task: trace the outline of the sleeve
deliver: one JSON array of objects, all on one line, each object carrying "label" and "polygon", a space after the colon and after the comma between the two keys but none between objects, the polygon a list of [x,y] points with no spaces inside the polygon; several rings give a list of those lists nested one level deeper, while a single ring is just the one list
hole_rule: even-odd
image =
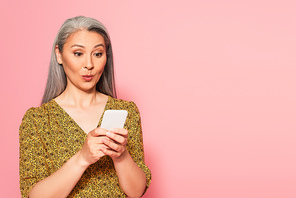
[{"label": "sleeve", "polygon": [[128,114],[129,121],[128,126],[127,128],[129,133],[128,138],[127,149],[129,152],[131,156],[138,166],[143,170],[146,175],[146,188],[145,193],[148,188],[150,184],[151,180],[151,172],[147,166],[146,167],[144,157],[143,138],[142,131],[140,114],[138,109],[135,103],[134,102],[130,102],[129,115]]},{"label": "sleeve", "polygon": [[38,132],[38,127],[35,125],[38,121],[38,115],[35,114],[33,107],[26,112],[23,118],[22,122],[19,129],[19,161],[20,189],[22,198],[28,198],[30,191],[37,182],[43,179],[48,176],[48,169],[45,158],[42,142],[39,137]]}]

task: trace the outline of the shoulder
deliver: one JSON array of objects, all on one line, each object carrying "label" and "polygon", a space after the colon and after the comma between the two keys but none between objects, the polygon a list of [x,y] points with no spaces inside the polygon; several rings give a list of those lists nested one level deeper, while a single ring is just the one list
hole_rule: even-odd
[{"label": "shoulder", "polygon": [[52,100],[48,102],[43,104],[39,107],[32,107],[27,110],[23,117],[22,122],[22,123],[27,122],[35,122],[41,119],[42,119],[48,115],[52,108],[53,110],[54,106],[54,101]]},{"label": "shoulder", "polygon": [[136,105],[133,101],[129,101],[120,99],[116,99],[111,97],[109,97],[108,104],[111,109],[121,109],[130,110],[134,110],[138,111],[138,107]]},{"label": "shoulder", "polygon": [[127,110],[128,112],[128,118],[133,117],[134,119],[138,119],[140,118],[140,114],[139,110],[137,106],[133,101],[129,101],[120,99],[116,99],[111,97],[109,97],[108,104],[108,108],[106,109],[123,110]]},{"label": "shoulder", "polygon": [[44,127],[48,124],[50,115],[51,114],[55,111],[56,106],[54,101],[53,100],[43,104],[39,107],[32,107],[27,110],[22,119],[21,125],[19,127],[19,133],[20,137],[25,137],[30,134],[30,137],[36,137],[37,133],[44,131]]}]

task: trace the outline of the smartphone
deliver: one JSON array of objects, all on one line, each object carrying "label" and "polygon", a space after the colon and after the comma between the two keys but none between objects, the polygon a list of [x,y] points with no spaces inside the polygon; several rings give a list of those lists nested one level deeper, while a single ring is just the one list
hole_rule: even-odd
[{"label": "smartphone", "polygon": [[109,130],[113,128],[123,128],[125,123],[128,112],[125,110],[106,110],[103,117],[101,125],[101,129],[102,128]]}]

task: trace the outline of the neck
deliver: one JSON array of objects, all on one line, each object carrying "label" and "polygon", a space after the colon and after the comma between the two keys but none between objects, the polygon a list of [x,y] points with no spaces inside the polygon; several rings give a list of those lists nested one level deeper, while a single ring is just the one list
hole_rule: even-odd
[{"label": "neck", "polygon": [[101,99],[103,94],[100,93],[95,90],[97,89],[94,89],[88,92],[83,91],[78,89],[74,89],[67,86],[65,90],[61,95],[56,98],[59,102],[68,106],[74,106],[84,108],[86,108],[94,104],[98,103]]}]

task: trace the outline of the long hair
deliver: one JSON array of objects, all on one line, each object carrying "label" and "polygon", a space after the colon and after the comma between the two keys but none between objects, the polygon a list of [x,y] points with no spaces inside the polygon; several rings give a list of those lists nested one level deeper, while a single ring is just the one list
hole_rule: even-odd
[{"label": "long hair", "polygon": [[116,93],[114,73],[113,58],[112,46],[109,35],[106,28],[104,27],[102,23],[92,18],[82,16],[78,16],[73,18],[67,19],[61,27],[57,35],[53,44],[50,62],[47,82],[41,104],[45,103],[56,97],[62,93],[65,89],[67,85],[66,75],[62,66],[58,63],[55,51],[55,47],[58,46],[59,51],[62,52],[67,39],[74,33],[80,30],[86,30],[96,32],[101,35],[104,39],[106,45],[107,59],[105,67],[100,79],[96,85],[96,90],[107,95],[109,95],[115,98],[117,97]]}]

